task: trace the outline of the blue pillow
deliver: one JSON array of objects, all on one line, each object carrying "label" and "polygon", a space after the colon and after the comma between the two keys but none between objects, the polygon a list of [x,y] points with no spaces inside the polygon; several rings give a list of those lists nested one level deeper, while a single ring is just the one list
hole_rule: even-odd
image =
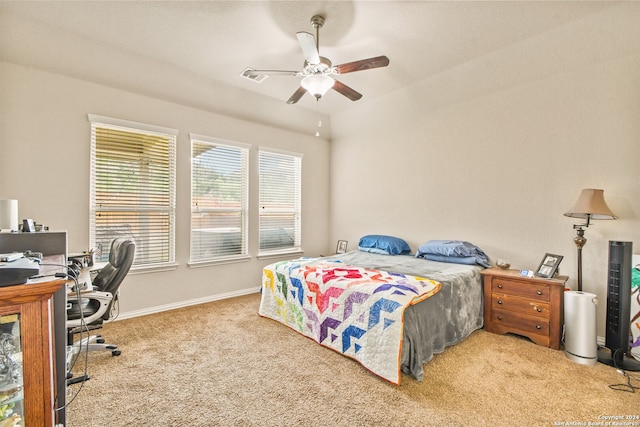
[{"label": "blue pillow", "polygon": [[360,251],[372,253],[376,254],[387,255],[391,255],[388,251],[376,248],[371,248],[359,246],[358,248]]},{"label": "blue pillow", "polygon": [[411,249],[405,240],[396,237],[383,235],[368,235],[361,237],[358,246],[361,250],[372,252],[371,249],[374,249],[385,252],[391,255],[398,255],[411,253]]},{"label": "blue pillow", "polygon": [[[460,264],[473,265],[480,264],[475,256],[464,257],[452,256],[439,255],[427,254],[422,254],[421,257],[428,260],[447,263],[453,263]],[[488,265],[484,265],[482,266],[488,267]]]},{"label": "blue pillow", "polygon": [[461,262],[465,257],[467,260],[471,258],[475,259],[475,263],[485,267],[489,267],[488,257],[480,248],[466,241],[446,240],[431,240],[419,247],[415,257],[422,258],[426,258],[426,255],[431,255],[428,259],[435,260],[433,256],[440,256],[450,258],[447,262],[453,262],[453,258],[459,258]]}]

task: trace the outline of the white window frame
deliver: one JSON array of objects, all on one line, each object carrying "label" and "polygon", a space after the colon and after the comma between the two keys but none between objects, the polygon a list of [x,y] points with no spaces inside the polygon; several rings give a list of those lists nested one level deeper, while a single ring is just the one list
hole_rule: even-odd
[{"label": "white window frame", "polygon": [[[297,254],[303,253],[302,244],[302,164],[303,154],[297,153],[265,147],[259,147],[258,157],[259,193],[258,199],[259,201],[258,211],[259,222],[258,245],[258,258],[264,258],[273,256]],[[294,181],[288,184],[293,186],[291,194],[293,200],[290,200],[293,209],[269,207],[264,205],[263,200],[263,191],[265,184],[262,168],[263,166],[263,154],[274,158],[278,156],[293,161],[294,170],[289,171]],[[267,225],[264,220],[267,216],[280,213],[291,214],[294,216],[293,223],[293,235],[289,237],[293,240],[292,245],[269,249],[269,248],[262,249],[265,230],[270,230],[270,225]]]},{"label": "white window frame", "polygon": [[[166,242],[166,247],[162,247],[162,260],[155,262],[149,260],[154,257],[149,253],[145,258],[144,251],[144,245],[148,245],[154,240],[147,240],[139,234],[132,235],[136,241],[136,258],[132,267],[132,271],[155,271],[175,268],[175,228],[176,206],[176,143],[178,130],[158,126],[102,116],[89,114],[88,118],[91,124],[91,145],[90,198],[90,246],[93,248],[97,246],[97,235],[96,216],[101,212],[107,211],[114,212],[122,211],[127,212],[154,213],[166,214],[168,219]],[[97,207],[96,194],[97,181],[96,172],[96,128],[110,129],[154,136],[160,136],[168,140],[167,150],[168,162],[167,205],[159,207],[147,207],[141,206],[137,207],[113,205],[107,208]],[[106,241],[102,245],[102,252],[108,252],[109,247],[104,248]],[[113,238],[118,237],[117,233]]]},{"label": "white window frame", "polygon": [[[250,144],[201,135],[191,133],[190,137],[191,147],[191,203],[190,250],[189,267],[200,267],[214,264],[244,261],[250,259],[248,252],[248,228],[249,158]],[[241,189],[240,208],[209,208],[198,206],[195,201],[194,150],[194,143],[211,144],[212,148],[216,146],[239,150],[241,157],[241,176],[240,181]],[[231,233],[240,233],[240,241],[241,247],[238,254],[225,254],[223,249],[220,253],[212,252],[210,256],[193,256],[198,252],[202,251],[202,241],[197,236],[197,230],[194,221],[195,215],[201,213],[208,213],[214,215],[228,213],[240,215],[240,223],[239,230],[225,230]]]}]

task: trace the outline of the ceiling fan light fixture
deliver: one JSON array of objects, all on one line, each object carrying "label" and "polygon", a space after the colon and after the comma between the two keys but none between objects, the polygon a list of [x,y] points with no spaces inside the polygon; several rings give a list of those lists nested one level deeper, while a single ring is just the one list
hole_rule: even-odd
[{"label": "ceiling fan light fixture", "polygon": [[317,99],[319,99],[326,94],[327,91],[333,87],[335,80],[327,75],[311,75],[304,78],[301,82],[301,86]]}]

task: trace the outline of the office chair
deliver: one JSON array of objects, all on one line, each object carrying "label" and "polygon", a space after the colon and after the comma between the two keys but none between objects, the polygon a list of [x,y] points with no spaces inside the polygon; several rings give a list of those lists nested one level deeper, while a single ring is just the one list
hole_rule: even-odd
[{"label": "office chair", "polygon": [[111,244],[108,263],[102,268],[92,281],[92,292],[81,293],[80,300],[69,297],[67,304],[67,343],[72,349],[73,356],[81,351],[93,351],[106,350],[111,351],[114,356],[121,355],[117,345],[105,343],[101,335],[93,335],[74,343],[74,334],[101,328],[104,322],[112,319],[116,311],[115,309],[121,283],[128,273],[133,262],[135,253],[135,243],[130,237],[121,237],[113,240]]}]

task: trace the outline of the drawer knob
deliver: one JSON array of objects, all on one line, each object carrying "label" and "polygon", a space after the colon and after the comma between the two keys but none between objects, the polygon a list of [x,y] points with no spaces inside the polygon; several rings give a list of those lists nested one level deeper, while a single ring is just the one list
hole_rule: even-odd
[{"label": "drawer knob", "polygon": [[542,309],[539,307],[537,307],[536,310],[538,312],[542,312]]},{"label": "drawer knob", "polygon": [[497,300],[498,304],[503,304],[502,300],[499,299]]},{"label": "drawer knob", "polygon": [[537,293],[537,295],[542,295],[542,291],[539,290],[535,293]]},{"label": "drawer knob", "polygon": [[497,286],[500,290],[501,289],[503,288],[502,284],[498,284]]},{"label": "drawer knob", "polygon": [[540,325],[536,325],[536,329],[540,330],[541,328],[541,326]]},{"label": "drawer knob", "polygon": [[498,320],[502,320],[502,316],[500,315],[496,318],[498,318]]}]

